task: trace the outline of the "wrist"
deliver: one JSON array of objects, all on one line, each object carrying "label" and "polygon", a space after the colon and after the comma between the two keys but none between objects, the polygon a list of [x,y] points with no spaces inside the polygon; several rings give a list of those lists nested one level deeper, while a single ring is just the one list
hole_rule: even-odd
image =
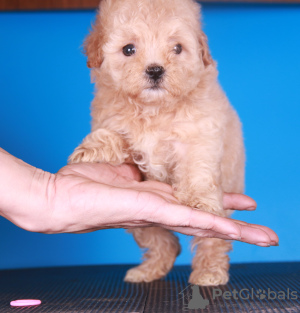
[{"label": "wrist", "polygon": [[44,224],[46,220],[45,215],[47,209],[47,189],[52,176],[52,174],[45,172],[30,165],[0,149],[0,171],[1,175],[0,180],[0,215],[1,215],[16,225],[28,231],[33,231],[42,232],[46,226]]}]

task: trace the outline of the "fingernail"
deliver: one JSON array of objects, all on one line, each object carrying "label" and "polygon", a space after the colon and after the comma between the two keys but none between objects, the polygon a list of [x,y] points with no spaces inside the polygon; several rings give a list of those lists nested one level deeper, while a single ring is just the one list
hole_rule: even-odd
[{"label": "fingernail", "polygon": [[270,247],[270,244],[266,243],[256,243],[257,246],[266,247]]},{"label": "fingernail", "polygon": [[250,207],[246,210],[251,211],[256,210],[256,207]]},{"label": "fingernail", "polygon": [[271,242],[271,245],[274,246],[279,246],[279,242]]},{"label": "fingernail", "polygon": [[235,240],[241,240],[242,239],[239,235],[233,234],[228,234],[229,237]]}]

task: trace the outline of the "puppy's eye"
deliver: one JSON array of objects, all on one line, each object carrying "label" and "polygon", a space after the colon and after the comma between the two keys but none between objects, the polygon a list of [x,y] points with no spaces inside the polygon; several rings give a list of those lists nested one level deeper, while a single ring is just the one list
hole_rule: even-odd
[{"label": "puppy's eye", "polygon": [[136,49],[134,45],[133,44],[129,44],[123,47],[123,53],[125,56],[129,56],[133,55],[136,51]]},{"label": "puppy's eye", "polygon": [[182,45],[181,44],[177,44],[173,49],[173,50],[175,53],[176,54],[180,54],[182,51]]}]

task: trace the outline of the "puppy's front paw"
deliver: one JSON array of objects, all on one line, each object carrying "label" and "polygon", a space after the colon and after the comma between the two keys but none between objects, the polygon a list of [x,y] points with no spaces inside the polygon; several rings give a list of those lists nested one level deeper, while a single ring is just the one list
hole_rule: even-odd
[{"label": "puppy's front paw", "polygon": [[220,268],[216,268],[215,270],[194,270],[191,274],[188,282],[194,285],[207,286],[211,286],[226,285],[229,280],[229,276],[227,270],[224,270]]},{"label": "puppy's front paw", "polygon": [[124,148],[124,142],[119,136],[104,129],[100,129],[88,135],[84,140],[81,145],[78,146],[69,158],[69,163],[90,162],[104,162],[116,165],[124,163],[126,158],[128,158],[128,154]]},{"label": "puppy's front paw", "polygon": [[116,151],[112,150],[110,146],[106,146],[104,145],[97,147],[88,146],[84,145],[79,145],[81,146],[77,147],[69,159],[69,163],[90,162],[105,162],[110,163],[116,165],[120,164],[124,162],[126,157],[123,156],[122,153],[116,153]]},{"label": "puppy's front paw", "polygon": [[95,162],[97,158],[97,153],[96,149],[91,149],[85,148],[80,145],[75,150],[71,155],[69,158],[69,163],[89,162]]}]

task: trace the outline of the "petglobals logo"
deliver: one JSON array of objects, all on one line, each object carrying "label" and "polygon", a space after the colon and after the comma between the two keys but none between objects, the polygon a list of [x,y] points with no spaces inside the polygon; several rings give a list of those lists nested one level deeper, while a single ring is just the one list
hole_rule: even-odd
[{"label": "petglobals logo", "polygon": [[248,289],[249,288],[244,288],[238,291],[239,290],[234,289],[231,291],[222,291],[221,289],[215,288],[213,290],[212,298],[215,299],[219,297],[221,297],[225,300],[229,300],[233,299],[237,300],[239,299],[246,300],[250,299],[254,300],[256,299],[265,300],[263,299],[272,300],[297,300],[298,298],[297,291],[293,291],[288,288],[286,290],[282,291],[275,291],[269,288],[267,290],[261,289],[259,289],[255,290],[254,288]]},{"label": "petglobals logo", "polygon": [[[261,300],[297,300],[298,296],[297,291],[293,291],[288,288],[282,291],[275,291],[270,288],[264,289],[244,288],[240,290],[232,289],[234,290],[227,290],[225,291],[218,288],[213,288],[212,293],[212,300],[222,297],[225,301],[234,299],[237,300],[247,300],[251,299],[260,301]],[[183,308],[184,311],[194,309],[204,309],[208,307],[210,303],[209,299],[206,299],[200,292],[199,286],[195,285],[189,285],[183,290],[178,294],[182,294]]]}]

